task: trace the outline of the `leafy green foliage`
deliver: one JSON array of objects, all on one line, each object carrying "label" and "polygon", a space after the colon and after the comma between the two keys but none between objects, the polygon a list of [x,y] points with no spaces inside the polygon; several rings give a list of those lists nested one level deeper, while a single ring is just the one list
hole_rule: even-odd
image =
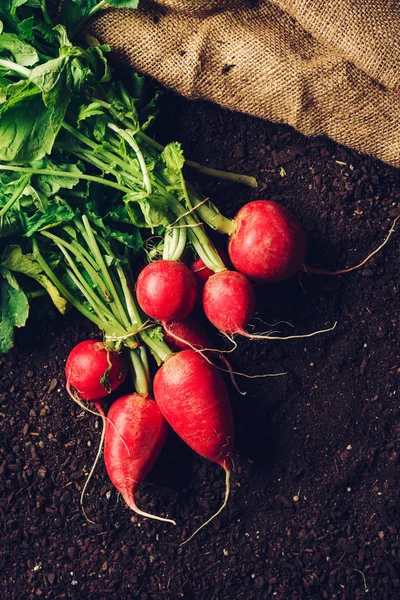
[{"label": "leafy green foliage", "polygon": [[14,275],[6,268],[0,267],[0,274],[2,278],[0,290],[0,352],[8,352],[13,345],[14,328],[24,326],[28,317],[29,311],[29,305],[27,297],[19,285]]}]

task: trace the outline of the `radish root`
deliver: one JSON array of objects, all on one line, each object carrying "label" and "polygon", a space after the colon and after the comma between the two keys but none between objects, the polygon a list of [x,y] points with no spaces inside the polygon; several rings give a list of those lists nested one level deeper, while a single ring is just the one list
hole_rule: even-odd
[{"label": "radish root", "polygon": [[400,219],[400,215],[395,218],[395,219],[391,226],[390,230],[382,243],[359,264],[345,269],[335,271],[331,271],[318,268],[311,267],[304,265],[304,269],[306,273],[311,273],[323,275],[339,275],[351,272],[360,268],[363,266],[376,254],[385,246],[394,232],[397,221]]},{"label": "radish root", "polygon": [[96,467],[101,455],[102,450],[104,445],[105,431],[106,428],[105,423],[105,418],[103,415],[102,419],[103,425],[98,450],[95,459],[85,483],[81,493],[80,500],[80,504],[83,514],[85,518],[88,523],[95,524],[95,522],[89,519],[84,508],[83,502],[87,487]]},{"label": "radish root", "polygon": [[239,334],[249,339],[272,340],[285,340],[296,339],[309,338],[320,334],[329,332],[335,329],[337,325],[337,320],[332,327],[320,330],[307,334],[303,334],[288,336],[278,336],[272,335],[277,332],[272,332],[264,334],[251,334],[243,330],[238,331]]},{"label": "radish root", "polygon": [[191,536],[180,544],[180,547],[184,545],[190,541],[199,531],[205,527],[223,511],[227,504],[229,498],[230,488],[230,477],[231,471],[226,465],[222,465],[225,471],[226,476],[225,479],[225,487],[226,485],[225,493],[225,497],[222,505],[216,513],[212,516],[204,523],[197,529],[195,531]]},{"label": "radish root", "polygon": [[171,523],[176,526],[176,522],[174,520],[157,516],[143,511],[137,507],[136,502],[134,498],[131,494],[127,495],[126,494],[122,494],[127,505],[136,513],[144,517],[160,521],[165,522]]}]

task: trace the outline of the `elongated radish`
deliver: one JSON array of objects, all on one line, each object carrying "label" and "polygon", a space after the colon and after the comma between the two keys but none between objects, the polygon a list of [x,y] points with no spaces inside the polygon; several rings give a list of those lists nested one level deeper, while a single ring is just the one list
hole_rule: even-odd
[{"label": "elongated radish", "polygon": [[284,207],[274,202],[265,200],[257,200],[244,205],[237,214],[234,220],[236,226],[229,243],[229,255],[234,267],[253,281],[264,283],[278,282],[287,279],[302,269],[306,251],[306,237],[303,229],[296,217]]},{"label": "elongated radish", "polygon": [[93,403],[104,398],[119,387],[124,380],[127,374],[127,369],[126,364],[122,356],[114,352],[108,351],[104,346],[101,341],[89,339],[82,342],[75,346],[68,356],[65,369],[67,381],[67,389],[69,390],[71,386],[75,388],[80,398],[86,400],[92,401]]},{"label": "elongated radish", "polygon": [[137,280],[136,289],[137,300],[141,308],[150,317],[165,322],[184,319],[190,314],[194,307],[197,295],[197,285],[195,277],[189,268],[182,262],[163,260],[158,260],[147,265],[141,272]]},{"label": "elongated radish", "polygon": [[226,270],[215,274],[210,277],[206,283],[203,292],[203,306],[206,316],[216,328],[222,332],[229,334],[234,334],[236,333],[245,334],[245,328],[250,321],[253,315],[255,307],[255,297],[253,288],[250,282],[245,275],[236,271],[230,271]]},{"label": "elongated radish", "polygon": [[134,511],[143,516],[175,524],[173,520],[157,516],[143,511],[137,507],[135,499],[135,492],[153,466],[166,440],[168,431],[167,424],[155,401],[135,393],[120,398],[113,403],[108,413],[104,449],[104,456],[107,472],[114,486],[119,490],[127,505]]},{"label": "elongated radish", "polygon": [[171,356],[157,372],[154,379],[154,395],[161,412],[174,430],[193,450],[202,456],[222,466],[226,473],[226,490],[224,502],[220,509],[202,527],[208,523],[223,510],[228,500],[230,487],[231,456],[233,447],[234,437],[233,417],[226,387],[223,379],[217,368],[207,362],[205,358],[193,350],[188,349]]}]

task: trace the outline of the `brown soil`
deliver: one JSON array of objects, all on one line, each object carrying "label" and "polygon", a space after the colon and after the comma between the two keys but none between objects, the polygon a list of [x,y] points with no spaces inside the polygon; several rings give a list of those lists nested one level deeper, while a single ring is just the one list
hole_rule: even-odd
[{"label": "brown soil", "polygon": [[[33,323],[18,333],[14,350],[1,358],[0,482],[2,539],[0,547],[1,589],[3,599],[107,599],[172,600],[333,599],[392,599],[400,597],[399,449],[400,435],[399,409],[400,335],[399,306],[400,238],[398,230],[384,250],[361,271],[339,277],[299,275],[287,283],[257,287],[257,315],[266,322],[288,321],[294,326],[280,325],[281,333],[305,333],[337,323],[335,331],[312,338],[278,342],[254,342],[238,339],[238,350],[231,356],[234,367],[249,374],[287,372],[283,377],[239,380],[246,397],[231,391],[237,434],[232,494],[226,512],[182,549],[178,544],[220,505],[223,489],[223,470],[193,454],[172,434],[154,472],[138,493],[138,504],[146,510],[176,518],[178,527],[134,517],[113,488],[100,464],[86,494],[86,511],[96,524],[86,523],[79,504],[80,491],[93,460],[100,434],[100,421],[71,403],[64,389],[64,364],[70,348],[94,330],[76,315]],[[182,140],[187,156],[211,166],[256,175],[260,185],[258,191],[226,183],[197,178],[211,198],[230,215],[251,198],[269,198],[288,206],[303,222],[309,241],[308,264],[332,269],[356,263],[380,243],[400,209],[400,172],[324,139],[307,139],[292,130],[203,104],[167,96],[162,103],[168,129],[159,133],[165,138]],[[259,331],[267,327],[260,321],[253,321]]]}]

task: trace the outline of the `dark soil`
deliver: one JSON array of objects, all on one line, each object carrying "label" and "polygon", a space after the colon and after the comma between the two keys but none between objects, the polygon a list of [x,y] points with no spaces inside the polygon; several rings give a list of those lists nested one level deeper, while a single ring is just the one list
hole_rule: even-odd
[{"label": "dark soil", "polygon": [[[80,491],[97,450],[101,422],[72,403],[64,390],[64,364],[70,348],[94,330],[75,314],[31,324],[17,335],[15,350],[1,358],[1,476],[1,591],[3,599],[171,599],[238,600],[267,599],[392,599],[400,597],[399,446],[400,441],[399,376],[400,369],[399,312],[400,235],[398,230],[384,249],[362,270],[340,277],[300,275],[287,283],[257,287],[257,316],[269,323],[286,320],[294,326],[278,325],[282,334],[308,333],[338,323],[334,331],[316,337],[278,342],[254,342],[238,339],[238,348],[231,357],[234,368],[249,374],[287,372],[283,377],[239,380],[246,396],[231,391],[237,434],[232,494],[226,511],[188,545],[180,548],[180,542],[219,507],[223,492],[223,470],[193,454],[172,434],[155,470],[138,495],[138,503],[143,509],[177,518],[177,528],[138,517],[127,509],[100,464],[86,494],[86,511],[96,525],[86,523],[79,504]],[[309,240],[308,265],[336,268],[357,263],[383,240],[395,216],[400,214],[400,172],[323,139],[307,139],[289,128],[230,113],[217,107],[167,96],[163,108],[168,129],[160,132],[161,137],[181,140],[188,156],[211,166],[256,175],[260,185],[258,191],[226,183],[197,178],[214,202],[231,215],[251,198],[269,198],[288,206],[303,222]],[[253,321],[259,331],[268,328],[260,321]]]}]

